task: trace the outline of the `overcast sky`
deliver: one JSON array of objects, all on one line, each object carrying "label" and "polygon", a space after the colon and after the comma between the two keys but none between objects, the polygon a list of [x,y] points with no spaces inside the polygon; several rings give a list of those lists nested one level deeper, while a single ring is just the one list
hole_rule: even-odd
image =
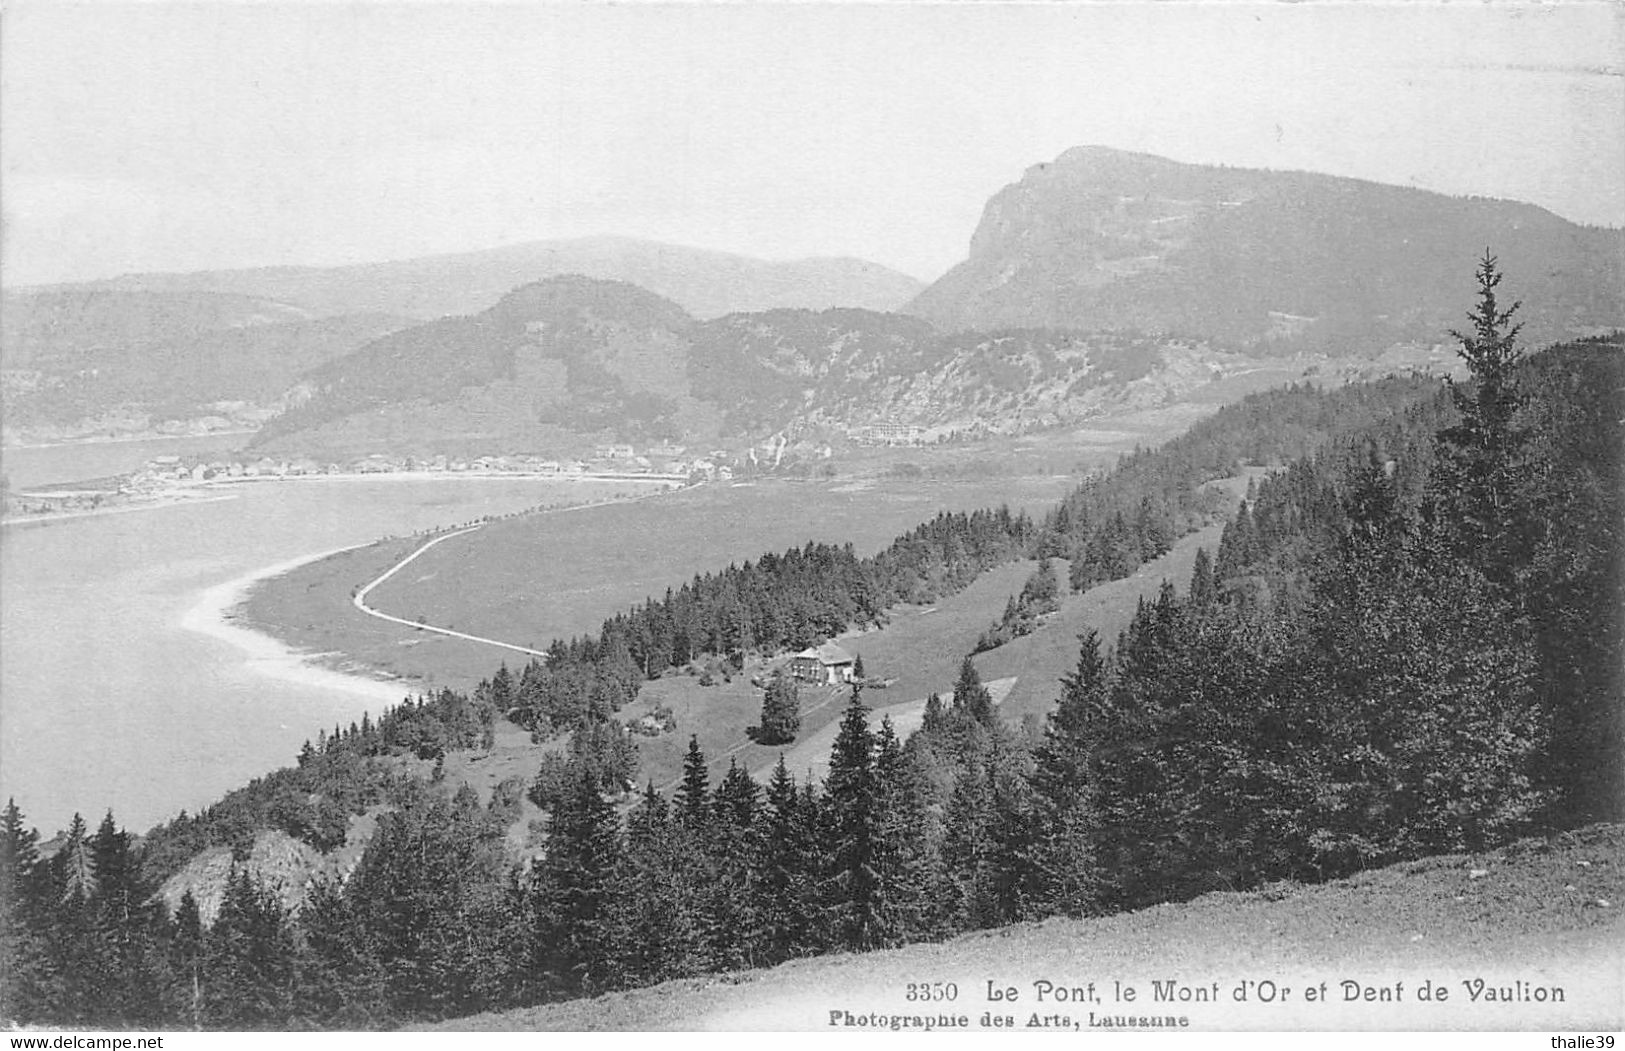
[{"label": "overcast sky", "polygon": [[245,4],[68,6],[8,3],[0,39],[0,242],[6,285],[93,278],[131,271],[375,261],[539,239],[613,233],[763,256],[856,255],[930,280],[963,257],[985,200],[1032,165],[1082,143],[1137,149],[1189,161],[1324,171],[1440,190],[1531,200],[1578,222],[1625,226],[1625,7],[1615,4],[1097,4],[499,5]]}]

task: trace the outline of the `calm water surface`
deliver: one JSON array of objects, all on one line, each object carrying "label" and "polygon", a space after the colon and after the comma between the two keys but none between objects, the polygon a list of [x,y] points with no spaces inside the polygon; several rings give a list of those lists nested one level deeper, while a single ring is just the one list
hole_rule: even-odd
[{"label": "calm water surface", "polygon": [[136,471],[153,458],[166,455],[226,458],[246,444],[252,434],[221,434],[214,435],[107,442],[72,443],[52,446],[9,448],[0,451],[0,468],[14,489],[26,489],[33,486],[104,478]]},{"label": "calm water surface", "polygon": [[14,796],[29,822],[48,835],[81,811],[92,826],[110,806],[121,823],[140,831],[186,807],[194,810],[260,773],[291,762],[302,742],[320,727],[358,719],[371,702],[343,690],[282,683],[251,670],[233,646],[180,626],[203,590],[270,565],[317,552],[514,511],[557,498],[557,483],[448,478],[424,482],[312,480],[244,486],[238,499],[0,529],[0,797]]}]

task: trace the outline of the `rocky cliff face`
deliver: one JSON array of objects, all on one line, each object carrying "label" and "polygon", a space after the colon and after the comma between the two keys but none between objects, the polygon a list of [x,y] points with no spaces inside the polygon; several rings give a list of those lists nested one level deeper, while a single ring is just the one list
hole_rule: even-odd
[{"label": "rocky cliff face", "polygon": [[1246,343],[1288,339],[1340,354],[1375,349],[1401,339],[1440,339],[1471,300],[1474,261],[1487,247],[1499,256],[1512,295],[1526,302],[1527,337],[1538,342],[1625,323],[1625,233],[1579,227],[1532,205],[1464,198],[1323,175],[1198,166],[1097,147],[1081,147],[1031,169],[988,201],[967,258],[905,308],[944,329],[1038,326],[1176,333]]}]

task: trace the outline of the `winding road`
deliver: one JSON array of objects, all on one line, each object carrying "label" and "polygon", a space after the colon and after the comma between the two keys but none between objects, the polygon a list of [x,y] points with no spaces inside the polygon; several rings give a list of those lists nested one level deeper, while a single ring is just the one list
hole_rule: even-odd
[{"label": "winding road", "polygon": [[356,592],[352,600],[355,607],[367,615],[417,630],[430,632],[527,654],[544,659],[548,656],[542,651],[514,644],[409,620],[385,613],[368,605],[365,600],[371,591],[435,546],[453,538],[477,531],[482,526],[472,526],[434,537]]},{"label": "winding road", "polygon": [[[442,534],[431,539],[356,592],[352,600],[354,607],[367,615],[416,630],[429,632],[526,654],[545,660],[547,652],[490,638],[439,627],[391,615],[368,605],[365,600],[371,591],[438,544],[483,529],[481,523]],[[664,489],[634,497],[599,500],[541,512],[545,514],[564,514],[612,504],[639,502],[674,490]],[[670,476],[651,476],[639,475],[622,480],[645,480],[668,481]]]}]

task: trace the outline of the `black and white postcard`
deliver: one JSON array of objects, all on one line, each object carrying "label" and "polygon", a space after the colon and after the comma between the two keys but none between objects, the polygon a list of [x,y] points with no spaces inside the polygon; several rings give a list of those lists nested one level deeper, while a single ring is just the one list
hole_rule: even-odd
[{"label": "black and white postcard", "polygon": [[19,0],[0,14],[0,475],[0,1023],[18,1032],[128,1034],[134,1048],[200,1031],[778,1030],[820,1034],[1343,1032],[1516,1033],[1530,1047],[1609,1049],[1625,1012],[1625,8],[1610,2],[94,3]]}]

